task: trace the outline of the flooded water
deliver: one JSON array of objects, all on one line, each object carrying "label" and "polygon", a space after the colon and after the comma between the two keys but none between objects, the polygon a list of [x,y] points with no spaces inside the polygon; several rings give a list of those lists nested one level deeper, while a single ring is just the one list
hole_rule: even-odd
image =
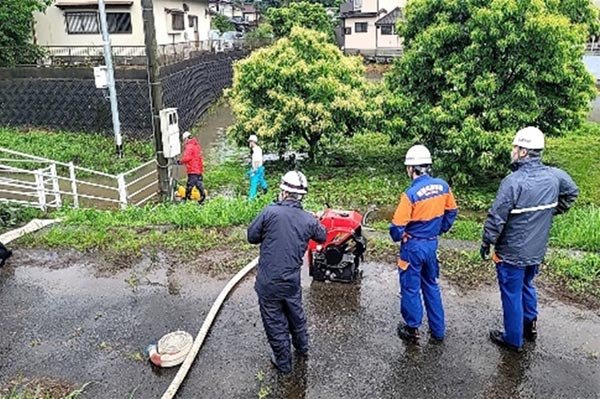
[{"label": "flooded water", "polygon": [[[223,102],[213,106],[209,112],[191,132],[198,140],[203,150],[203,154],[205,162],[219,162],[225,159],[237,150],[228,143],[226,139],[226,129],[233,124],[235,119],[229,106]],[[175,179],[186,179],[185,167],[177,165],[174,169]]]},{"label": "flooded water", "polygon": [[[418,347],[407,347],[396,337],[395,330],[399,319],[397,273],[392,265],[365,263],[363,280],[357,285],[325,284],[311,281],[304,268],[303,293],[311,340],[311,350],[308,360],[295,359],[295,373],[286,377],[278,376],[269,364],[269,349],[260,320],[252,276],[245,279],[230,296],[219,315],[180,393],[177,398],[256,398],[261,388],[271,391],[269,398],[295,399],[304,398],[475,398],[556,397],[597,398],[600,391],[600,316],[595,312],[562,303],[550,294],[541,291],[540,338],[522,355],[504,352],[489,342],[487,330],[501,325],[500,301],[496,286],[489,286],[473,291],[461,291],[444,280],[442,284],[448,324],[448,337],[442,345],[424,342]],[[15,255],[8,268],[0,269],[0,349],[0,386],[15,376],[44,376],[80,384],[91,382],[83,398],[160,398],[178,369],[156,369],[138,357],[145,346],[171,331],[181,328],[195,335],[226,280],[191,271],[186,265],[171,263],[167,254],[160,254],[153,260],[141,257],[132,269],[109,272],[102,260],[69,252],[26,251]]]}]

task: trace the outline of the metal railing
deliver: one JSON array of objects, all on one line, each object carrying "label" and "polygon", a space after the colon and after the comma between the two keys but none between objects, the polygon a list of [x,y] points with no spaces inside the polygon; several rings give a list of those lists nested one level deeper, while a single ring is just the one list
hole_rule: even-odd
[{"label": "metal railing", "polygon": [[[98,65],[104,63],[104,51],[102,46],[73,46],[67,45],[65,46],[45,46],[41,47],[43,55],[39,57],[35,63],[48,66],[55,65]],[[112,55],[117,65],[140,65],[145,64],[146,56],[145,46],[112,46]]]},{"label": "metal railing", "polygon": [[590,42],[586,43],[585,50],[585,54],[588,55],[596,56],[600,55],[600,42],[596,41],[592,41],[594,42]]},{"label": "metal railing", "polygon": [[0,186],[0,202],[16,204],[38,208],[45,211],[49,208],[60,208],[67,202],[75,208],[79,208],[84,200],[93,207],[119,207],[123,209],[130,205],[141,205],[158,195],[155,161],[153,160],[124,173],[116,175],[100,172],[74,165],[73,162],[65,163],[31,155],[0,147]]},{"label": "metal railing", "polygon": [[[28,50],[26,54],[21,54],[16,66],[92,66],[104,64],[104,51],[102,46],[85,46],[65,45],[63,46],[43,46]],[[268,44],[272,41],[262,41],[238,39],[222,39],[183,42],[159,45],[157,49],[160,63],[167,64],[199,57],[204,54],[240,50],[251,50]],[[113,46],[111,50],[115,65],[123,66],[128,65],[146,65],[146,51],[144,45],[126,46]],[[0,47],[0,53],[4,49]]]},{"label": "metal railing", "polygon": [[397,48],[385,48],[369,49],[365,49],[345,48],[343,52],[347,55],[360,55],[366,58],[393,58],[402,56],[403,52],[402,46]]}]

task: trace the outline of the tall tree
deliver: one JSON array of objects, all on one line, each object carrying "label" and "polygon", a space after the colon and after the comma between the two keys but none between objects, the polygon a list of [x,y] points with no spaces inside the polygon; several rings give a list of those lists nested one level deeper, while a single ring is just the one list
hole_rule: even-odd
[{"label": "tall tree", "polygon": [[235,63],[233,86],[227,93],[237,122],[228,132],[240,143],[245,143],[249,134],[256,134],[265,145],[281,152],[291,148],[308,147],[310,156],[314,160],[321,140],[326,139],[335,142],[345,136],[349,136],[361,129],[367,119],[366,115],[369,111],[369,103],[366,97],[367,84],[362,63],[358,57],[347,57],[333,44],[327,42],[327,35],[320,32],[294,27],[288,37],[279,40],[272,46],[255,51],[246,59]]},{"label": "tall tree", "polygon": [[10,66],[19,63],[28,62],[32,59],[34,60],[40,53],[39,48],[32,44],[33,24],[33,13],[37,11],[44,11],[51,2],[51,0],[0,0],[0,66]]},{"label": "tall tree", "polygon": [[412,0],[407,6],[405,23],[399,23],[398,29],[405,42],[405,53],[394,65],[385,82],[387,90],[383,107],[386,116],[384,125],[393,137],[422,142],[430,146],[440,161],[437,165],[454,180],[465,183],[476,177],[487,177],[502,173],[507,160],[507,139],[518,129],[527,125],[536,125],[550,135],[565,133],[579,126],[587,115],[590,102],[595,96],[594,80],[586,70],[582,61],[590,20],[573,16],[566,16],[554,0]]},{"label": "tall tree", "polygon": [[301,27],[317,31],[326,33],[333,38],[333,21],[327,14],[326,10],[323,5],[306,1],[291,2],[288,6],[277,8],[270,8],[267,12],[266,16],[268,21],[272,26],[275,37],[279,38],[290,34],[293,27]]}]

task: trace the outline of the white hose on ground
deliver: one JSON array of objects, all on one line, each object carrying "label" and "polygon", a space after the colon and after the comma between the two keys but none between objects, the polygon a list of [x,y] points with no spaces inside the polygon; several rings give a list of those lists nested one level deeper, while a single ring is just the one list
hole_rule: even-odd
[{"label": "white hose on ground", "polygon": [[25,235],[25,234],[32,233],[45,227],[52,224],[56,223],[60,221],[60,219],[34,219],[24,226],[20,228],[15,229],[0,235],[0,240],[3,244],[7,244]]},{"label": "white hose on ground", "polygon": [[217,314],[230,291],[253,269],[257,266],[259,257],[257,257],[236,274],[227,284],[222,290],[216,300],[213,304],[196,338],[192,347],[185,360],[174,379],[163,395],[161,399],[173,399],[192,365]]}]

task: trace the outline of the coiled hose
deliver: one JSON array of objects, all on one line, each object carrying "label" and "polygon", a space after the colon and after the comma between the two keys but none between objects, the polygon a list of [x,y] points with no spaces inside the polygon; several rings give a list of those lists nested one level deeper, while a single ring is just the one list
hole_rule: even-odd
[{"label": "coiled hose", "polygon": [[236,274],[227,284],[222,290],[216,300],[213,304],[207,316],[204,321],[191,349],[174,379],[163,395],[161,399],[173,399],[188,373],[198,353],[213,322],[223,303],[232,289],[253,269],[257,266],[259,258],[257,257]]}]

